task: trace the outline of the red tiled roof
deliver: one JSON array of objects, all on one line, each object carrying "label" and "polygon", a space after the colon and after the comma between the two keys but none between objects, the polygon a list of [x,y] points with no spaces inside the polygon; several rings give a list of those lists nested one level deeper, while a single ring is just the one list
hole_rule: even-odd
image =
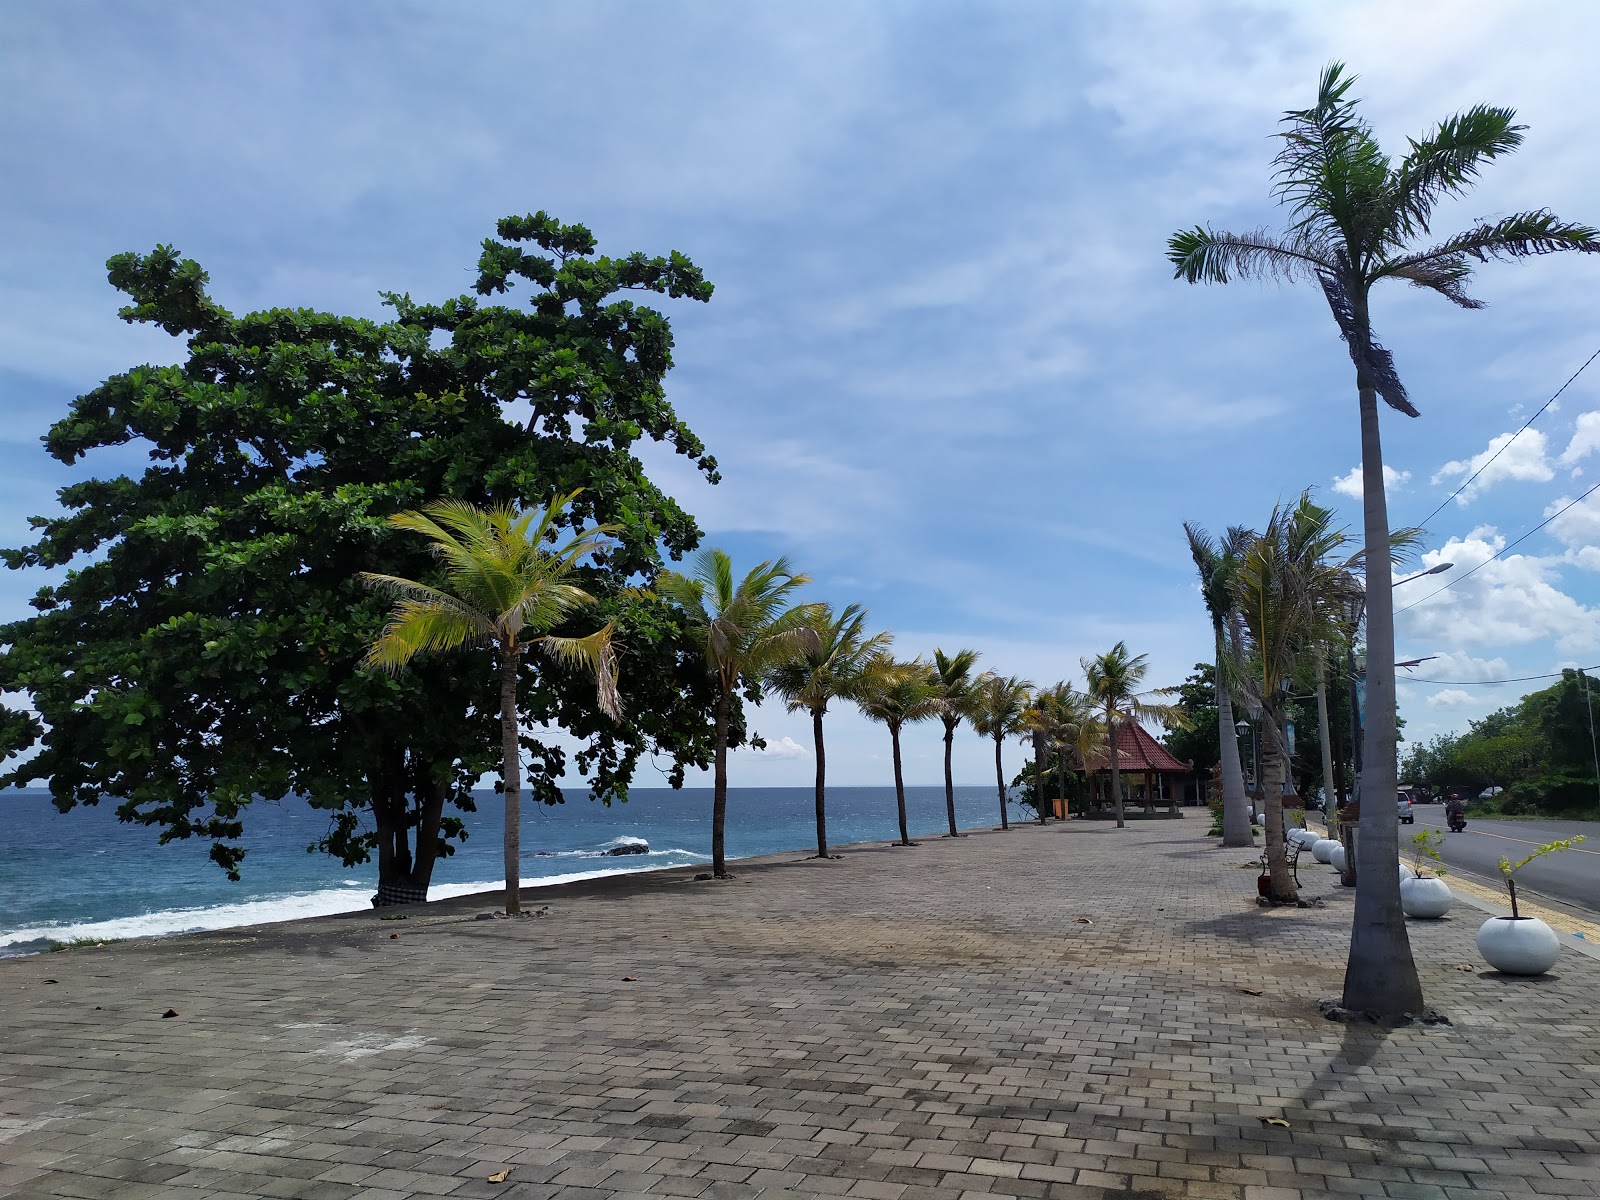
[{"label": "red tiled roof", "polygon": [[[1136,721],[1122,721],[1116,725],[1117,756],[1119,769],[1124,772],[1140,772],[1147,771],[1192,773],[1194,767],[1177,759],[1156,741],[1154,737]],[[1109,754],[1092,755],[1087,765],[1090,771],[1109,771]]]}]

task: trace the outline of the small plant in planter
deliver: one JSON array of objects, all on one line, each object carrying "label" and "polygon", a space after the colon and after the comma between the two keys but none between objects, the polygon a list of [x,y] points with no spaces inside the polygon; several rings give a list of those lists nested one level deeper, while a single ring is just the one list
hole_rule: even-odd
[{"label": "small plant in planter", "polygon": [[1555,841],[1541,846],[1513,865],[1507,856],[1500,859],[1499,869],[1507,885],[1512,913],[1510,917],[1491,917],[1480,929],[1477,938],[1478,949],[1490,966],[1506,974],[1523,975],[1541,975],[1553,966],[1559,954],[1560,942],[1554,931],[1540,919],[1521,916],[1518,907],[1515,874],[1531,862],[1549,854],[1570,849],[1586,839],[1582,834],[1572,838]]},{"label": "small plant in planter", "polygon": [[1447,872],[1438,848],[1444,842],[1444,834],[1437,830],[1419,830],[1411,836],[1412,852],[1411,877],[1403,879],[1400,885],[1402,908],[1407,916],[1429,919],[1442,918],[1449,910],[1453,902],[1453,894],[1442,878]]}]

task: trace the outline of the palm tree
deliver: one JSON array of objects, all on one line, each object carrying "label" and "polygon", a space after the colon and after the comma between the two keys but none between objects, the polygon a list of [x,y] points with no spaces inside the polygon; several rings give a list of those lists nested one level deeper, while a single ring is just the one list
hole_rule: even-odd
[{"label": "palm tree", "polygon": [[852,603],[836,616],[828,605],[816,605],[814,629],[818,639],[815,647],[769,671],[767,684],[784,697],[789,711],[808,710],[812,719],[816,762],[815,803],[817,829],[818,859],[830,858],[826,833],[825,796],[825,752],[822,720],[832,699],[854,700],[860,693],[865,669],[874,656],[889,649],[893,636],[886,632],[868,635],[863,630],[868,613],[860,606]]},{"label": "palm tree", "polygon": [[900,732],[905,724],[927,719],[937,714],[939,702],[932,666],[920,658],[907,662],[896,662],[886,653],[879,653],[869,664],[863,676],[861,691],[857,703],[863,714],[886,725],[891,735],[900,837],[899,846],[915,846],[909,837],[900,745]]},{"label": "palm tree", "polygon": [[390,526],[427,536],[443,566],[444,580],[440,588],[390,575],[362,573],[364,582],[399,597],[389,622],[371,648],[366,661],[373,667],[397,672],[417,654],[474,645],[493,647],[499,667],[502,777],[505,800],[504,855],[506,914],[520,913],[520,814],[521,780],[518,736],[517,677],[524,652],[532,647],[557,662],[593,672],[598,682],[598,705],[610,718],[621,719],[611,623],[585,638],[558,637],[548,632],[597,599],[569,581],[579,560],[602,547],[612,527],[602,526],[579,534],[557,549],[546,550],[561,516],[579,492],[557,497],[540,513],[499,506],[484,510],[459,500],[443,500],[389,517]]},{"label": "palm tree", "polygon": [[[1349,92],[1356,79],[1335,62],[1322,73],[1315,107],[1285,113],[1282,145],[1274,159],[1277,195],[1291,210],[1292,221],[1284,236],[1226,233],[1202,227],[1173,235],[1167,252],[1177,277],[1190,282],[1226,283],[1236,277],[1264,276],[1313,281],[1321,288],[1354,364],[1361,428],[1364,538],[1368,549],[1384,548],[1389,535],[1377,399],[1410,416],[1418,416],[1396,371],[1391,354],[1376,341],[1370,319],[1370,292],[1387,278],[1426,288],[1465,308],[1483,307],[1464,290],[1474,263],[1567,251],[1600,252],[1600,232],[1539,209],[1482,222],[1432,245],[1415,247],[1417,238],[1431,238],[1432,211],[1440,200],[1465,194],[1483,165],[1518,148],[1523,132],[1512,109],[1477,106],[1443,121],[1396,162],[1384,155]],[[1344,991],[1345,1007],[1390,1016],[1420,1010],[1424,1001],[1406,935],[1395,872],[1387,866],[1397,857],[1398,829],[1383,818],[1363,826],[1358,848],[1359,880]],[[1392,579],[1387,554],[1377,553],[1368,566],[1368,719],[1363,740],[1364,788],[1376,813],[1396,792]]]},{"label": "palm tree", "polygon": [[1061,795],[1065,796],[1069,760],[1075,759],[1085,765],[1092,757],[1105,753],[1105,737],[1103,723],[1097,719],[1089,698],[1065,682],[1061,682],[1041,693],[1036,703],[1039,715],[1033,719],[1041,726],[1044,737],[1036,750],[1053,748],[1056,754],[1058,783]]},{"label": "palm tree", "polygon": [[1289,749],[1284,730],[1286,708],[1297,676],[1304,676],[1329,641],[1339,636],[1350,596],[1360,594],[1352,573],[1363,554],[1350,554],[1347,535],[1333,525],[1333,512],[1312,502],[1307,492],[1292,506],[1277,506],[1264,530],[1249,541],[1233,575],[1232,586],[1245,637],[1233,649],[1237,680],[1248,699],[1259,706],[1262,714],[1261,781],[1266,813],[1266,841],[1271,898],[1290,903],[1299,895],[1284,853],[1282,786]]},{"label": "palm tree", "polygon": [[1202,595],[1214,629],[1215,683],[1218,711],[1218,729],[1223,795],[1223,847],[1241,847],[1254,845],[1248,800],[1245,795],[1231,691],[1226,674],[1230,625],[1238,620],[1233,605],[1232,580],[1239,558],[1251,535],[1244,527],[1231,527],[1220,541],[1187,521],[1183,525],[1201,581]]},{"label": "palm tree", "polygon": [[954,734],[962,719],[968,715],[972,704],[974,685],[972,670],[979,656],[977,651],[965,649],[948,656],[940,649],[935,649],[933,662],[939,703],[938,715],[944,727],[944,775],[949,836],[958,837],[953,785],[952,760]]},{"label": "palm tree", "polygon": [[727,753],[735,694],[741,689],[759,696],[760,681],[775,668],[814,649],[818,643],[815,605],[790,606],[790,596],[810,579],[793,571],[786,558],[761,563],[736,583],[730,556],[718,549],[707,549],[696,556],[692,575],[666,570],[657,577],[655,589],[684,612],[689,634],[700,643],[700,655],[720,686],[714,714],[715,743],[712,838],[712,872],[715,878],[727,879],[724,848],[727,789]]},{"label": "palm tree", "polygon": [[985,672],[974,684],[972,706],[969,717],[976,733],[994,739],[997,784],[1002,830],[1009,830],[1006,808],[1006,785],[1002,762],[1002,747],[1004,739],[1019,732],[1022,714],[1028,704],[1034,684],[1015,676],[1003,677],[993,672]]},{"label": "palm tree", "polygon": [[1107,734],[1108,756],[1111,770],[1112,792],[1118,828],[1126,827],[1116,726],[1122,721],[1138,721],[1150,719],[1169,724],[1181,719],[1175,706],[1152,703],[1144,698],[1149,695],[1167,694],[1171,689],[1141,690],[1148,671],[1147,655],[1131,656],[1124,642],[1119,641],[1109,652],[1081,660],[1087,683],[1087,694],[1102,713]]}]

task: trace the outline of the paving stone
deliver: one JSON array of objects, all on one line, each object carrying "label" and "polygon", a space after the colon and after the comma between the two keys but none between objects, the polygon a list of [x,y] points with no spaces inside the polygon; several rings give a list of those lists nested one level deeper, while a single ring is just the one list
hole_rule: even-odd
[{"label": "paving stone", "polygon": [[924,843],[912,852],[863,845],[826,864],[783,855],[737,865],[737,883],[694,884],[685,871],[587,881],[539,892],[551,915],[536,922],[475,922],[493,898],[444,901],[413,912],[399,943],[371,912],[0,962],[0,1195],[134,1200],[190,1195],[385,1200],[446,1194],[478,1200],[653,1196],[945,1200],[1006,1196],[1090,1200],[1116,1195],[1228,1200],[1345,1196],[1448,1200],[1600,1194],[1599,961],[1568,951],[1543,980],[1508,980],[1477,970],[1472,915],[1409,927],[1427,998],[1453,1025],[1385,1030],[1323,1022],[1314,1002],[1339,993],[1353,898],[1328,871],[1305,876],[1322,908],[1259,909],[1243,852],[1215,849],[1192,819],[1129,824],[1075,822]]}]

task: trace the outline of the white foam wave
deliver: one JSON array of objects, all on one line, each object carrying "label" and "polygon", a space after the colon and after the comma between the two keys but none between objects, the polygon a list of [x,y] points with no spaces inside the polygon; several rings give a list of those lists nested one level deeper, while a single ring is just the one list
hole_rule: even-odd
[{"label": "white foam wave", "polygon": [[[353,885],[370,888],[371,882],[344,881],[341,887],[203,908],[176,909],[103,920],[51,923],[0,931],[0,953],[9,947],[43,948],[44,943],[90,939],[98,941],[161,936],[233,928],[364,910],[371,904],[367,894],[347,890]],[[661,857],[671,855],[689,861],[650,863],[656,854],[638,856],[631,861],[612,859],[614,867],[546,876],[523,876],[523,886],[534,887],[671,867],[705,860],[705,856],[687,851],[663,851]],[[504,890],[504,879],[434,884],[428,890],[431,900]]]}]

